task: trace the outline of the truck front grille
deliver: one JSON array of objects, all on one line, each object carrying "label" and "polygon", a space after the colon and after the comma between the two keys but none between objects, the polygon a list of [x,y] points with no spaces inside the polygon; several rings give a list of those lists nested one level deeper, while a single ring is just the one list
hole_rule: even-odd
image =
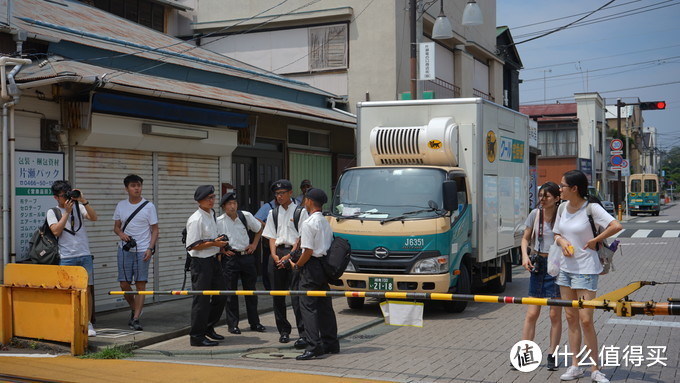
[{"label": "truck front grille", "polygon": [[390,252],[387,258],[383,259],[379,259],[375,257],[372,251],[352,250],[351,261],[358,273],[379,274],[407,274],[416,262],[421,259],[440,256],[440,251],[396,251]]}]

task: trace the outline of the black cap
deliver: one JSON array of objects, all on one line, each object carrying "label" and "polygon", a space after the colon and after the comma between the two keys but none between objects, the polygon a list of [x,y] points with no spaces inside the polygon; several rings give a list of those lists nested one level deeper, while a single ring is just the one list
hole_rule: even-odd
[{"label": "black cap", "polygon": [[236,200],[237,198],[237,196],[235,192],[228,192],[223,195],[220,201],[220,206],[222,206],[226,203],[232,200]]},{"label": "black cap", "polygon": [[325,204],[328,200],[326,193],[321,189],[316,188],[312,188],[307,191],[305,198],[312,200],[320,204],[321,205]]},{"label": "black cap", "polygon": [[300,185],[300,188],[307,186],[310,187],[312,186],[312,184],[310,180],[305,179],[304,181],[303,179]]},{"label": "black cap", "polygon": [[200,185],[196,190],[194,194],[194,197],[195,201],[199,201],[204,199],[210,195],[210,194],[214,194],[214,186],[212,185]]},{"label": "black cap", "polygon": [[276,181],[271,185],[271,188],[272,192],[277,192],[275,191],[283,189],[286,190],[291,190],[293,189],[292,185],[290,181],[285,179],[281,179]]}]

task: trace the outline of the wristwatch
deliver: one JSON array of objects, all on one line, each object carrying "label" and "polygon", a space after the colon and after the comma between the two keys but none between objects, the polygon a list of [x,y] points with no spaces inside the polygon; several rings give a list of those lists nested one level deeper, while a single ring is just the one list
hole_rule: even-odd
[{"label": "wristwatch", "polygon": [[155,248],[149,248],[146,250],[150,250],[153,256],[154,253],[155,255]]}]

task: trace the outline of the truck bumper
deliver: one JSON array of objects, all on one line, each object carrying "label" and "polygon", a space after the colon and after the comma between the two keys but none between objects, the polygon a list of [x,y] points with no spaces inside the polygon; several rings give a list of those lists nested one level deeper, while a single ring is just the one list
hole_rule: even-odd
[{"label": "truck bumper", "polygon": [[[447,274],[412,275],[394,274],[381,274],[377,275],[345,272],[338,283],[330,287],[335,290],[356,291],[399,291],[404,292],[447,293],[451,284],[451,277]],[[392,279],[392,290],[379,290],[369,289],[370,278]]]}]

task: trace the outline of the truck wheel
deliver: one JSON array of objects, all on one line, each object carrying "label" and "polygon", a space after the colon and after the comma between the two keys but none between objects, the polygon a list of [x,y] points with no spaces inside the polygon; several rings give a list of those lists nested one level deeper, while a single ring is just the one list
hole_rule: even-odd
[{"label": "truck wheel", "polygon": [[489,282],[488,287],[490,291],[496,293],[500,293],[504,292],[506,288],[507,276],[508,270],[507,263],[503,260],[501,263],[500,277],[495,278]]},{"label": "truck wheel", "polygon": [[659,216],[660,212],[659,211],[655,211],[654,214],[654,216]]},{"label": "truck wheel", "polygon": [[[461,264],[460,269],[460,274],[456,286],[456,294],[471,294],[471,278],[468,270],[465,264]],[[444,307],[444,311],[451,313],[460,313],[464,311],[467,306],[468,301],[451,301],[449,302],[442,302]]]},{"label": "truck wheel", "polygon": [[361,297],[347,297],[347,301],[348,305],[351,309],[362,309],[363,307],[365,298]]},{"label": "truck wheel", "polygon": [[637,212],[630,212],[630,215],[633,216],[637,216]]}]

